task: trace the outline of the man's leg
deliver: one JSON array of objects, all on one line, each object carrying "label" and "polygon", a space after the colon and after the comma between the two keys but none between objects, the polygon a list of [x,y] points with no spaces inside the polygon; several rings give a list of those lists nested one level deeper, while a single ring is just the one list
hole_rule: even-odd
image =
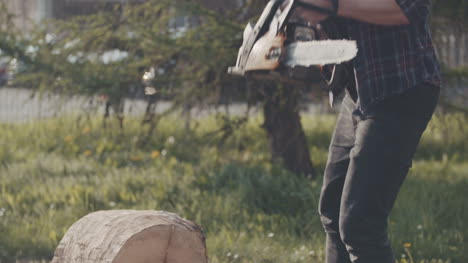
[{"label": "man's leg", "polygon": [[373,109],[370,114],[361,117],[357,124],[355,145],[350,153],[350,160],[341,198],[340,219],[339,223],[340,235],[354,263],[394,263],[395,259],[387,235],[387,220],[401,185],[406,176],[421,136],[433,114],[437,101],[439,89],[427,84],[423,84],[399,96],[386,101]]},{"label": "man's leg", "polygon": [[347,94],[342,104],[340,113],[330,146],[327,164],[324,175],[323,185],[320,198],[319,207],[319,211],[324,229],[327,235],[326,250],[326,263],[350,263],[349,255],[344,244],[341,239],[339,232],[339,216],[341,196],[349,163],[349,153],[354,145],[354,128],[355,124],[353,121],[352,113],[356,105]]}]

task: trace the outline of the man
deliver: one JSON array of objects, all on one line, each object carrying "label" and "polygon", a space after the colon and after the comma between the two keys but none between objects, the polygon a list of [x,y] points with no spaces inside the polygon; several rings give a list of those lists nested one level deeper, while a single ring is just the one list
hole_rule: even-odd
[{"label": "man", "polygon": [[[338,6],[333,7],[332,0],[300,0],[303,2],[331,10],[337,7],[336,16],[326,19],[339,25],[345,32],[346,37],[356,41],[359,49],[357,57],[351,62],[354,73],[351,88],[346,93],[331,144],[325,172],[319,206],[319,212],[327,236],[326,247],[326,263],[394,263],[395,259],[387,235],[387,220],[399,190],[407,174],[420,138],[433,114],[437,103],[441,82],[439,65],[433,48],[428,21],[431,8],[431,0],[340,0]],[[315,25],[328,16],[303,8],[296,10],[298,14]]]}]

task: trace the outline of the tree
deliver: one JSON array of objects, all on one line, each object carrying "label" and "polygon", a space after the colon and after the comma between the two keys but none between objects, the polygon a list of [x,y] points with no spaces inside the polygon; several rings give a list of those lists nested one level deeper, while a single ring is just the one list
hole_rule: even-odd
[{"label": "tree", "polygon": [[[227,74],[227,68],[235,62],[238,49],[242,41],[241,35],[245,22],[262,9],[265,1],[253,1],[237,10],[220,10],[214,11],[203,7],[194,1],[151,0],[141,4],[124,6],[117,4],[112,12],[100,12],[91,15],[75,17],[68,20],[50,21],[29,38],[13,39],[7,43],[0,42],[0,48],[10,56],[15,57],[28,64],[27,71],[16,80],[18,85],[36,87],[40,91],[48,91],[70,95],[77,94],[89,96],[104,95],[108,97],[106,114],[113,108],[122,128],[124,118],[122,114],[123,100],[132,89],[142,89],[141,76],[145,70],[154,67],[156,75],[152,84],[158,91],[159,96],[172,99],[174,103],[173,109],[186,107],[216,105],[223,101],[229,101],[233,98],[254,103],[259,102],[263,103],[265,123],[264,127],[270,139],[273,160],[282,160],[287,168],[295,173],[312,176],[313,171],[306,140],[300,121],[299,108],[300,88],[268,83],[253,83],[247,85],[245,79],[235,78]],[[172,25],[176,17],[181,17],[190,23],[177,27]]]},{"label": "tree", "polygon": [[315,174],[311,160],[306,137],[301,123],[300,114],[300,104],[299,100],[301,96],[301,87],[289,85],[279,85],[271,84],[264,86],[264,119],[265,121],[263,126],[269,136],[270,146],[272,153],[272,159],[283,161],[285,167],[294,173],[304,175],[310,178],[315,178]]}]

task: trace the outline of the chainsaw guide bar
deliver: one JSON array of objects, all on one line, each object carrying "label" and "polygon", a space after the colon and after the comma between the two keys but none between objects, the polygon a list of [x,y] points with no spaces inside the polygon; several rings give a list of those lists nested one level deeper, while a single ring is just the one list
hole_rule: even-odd
[{"label": "chainsaw guide bar", "polygon": [[325,40],[321,41],[317,41],[295,42],[287,46],[286,45],[284,57],[281,62],[285,65],[289,67],[302,66],[306,67],[313,66],[320,66],[332,64],[340,64],[354,58],[357,54],[357,47],[356,42],[347,40]]}]

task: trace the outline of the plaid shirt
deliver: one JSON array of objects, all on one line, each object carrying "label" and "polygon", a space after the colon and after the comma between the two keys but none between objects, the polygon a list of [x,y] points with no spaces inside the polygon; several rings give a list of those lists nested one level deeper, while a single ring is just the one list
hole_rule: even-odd
[{"label": "plaid shirt", "polygon": [[356,40],[359,50],[357,56],[352,62],[354,67],[356,84],[358,95],[358,110],[365,112],[374,105],[389,97],[399,94],[423,82],[428,82],[437,86],[441,86],[440,67],[433,45],[429,25],[429,17],[432,5],[430,0],[395,0],[409,20],[410,25],[390,26],[375,25],[348,19],[342,20],[340,28],[345,28],[349,39]]}]

